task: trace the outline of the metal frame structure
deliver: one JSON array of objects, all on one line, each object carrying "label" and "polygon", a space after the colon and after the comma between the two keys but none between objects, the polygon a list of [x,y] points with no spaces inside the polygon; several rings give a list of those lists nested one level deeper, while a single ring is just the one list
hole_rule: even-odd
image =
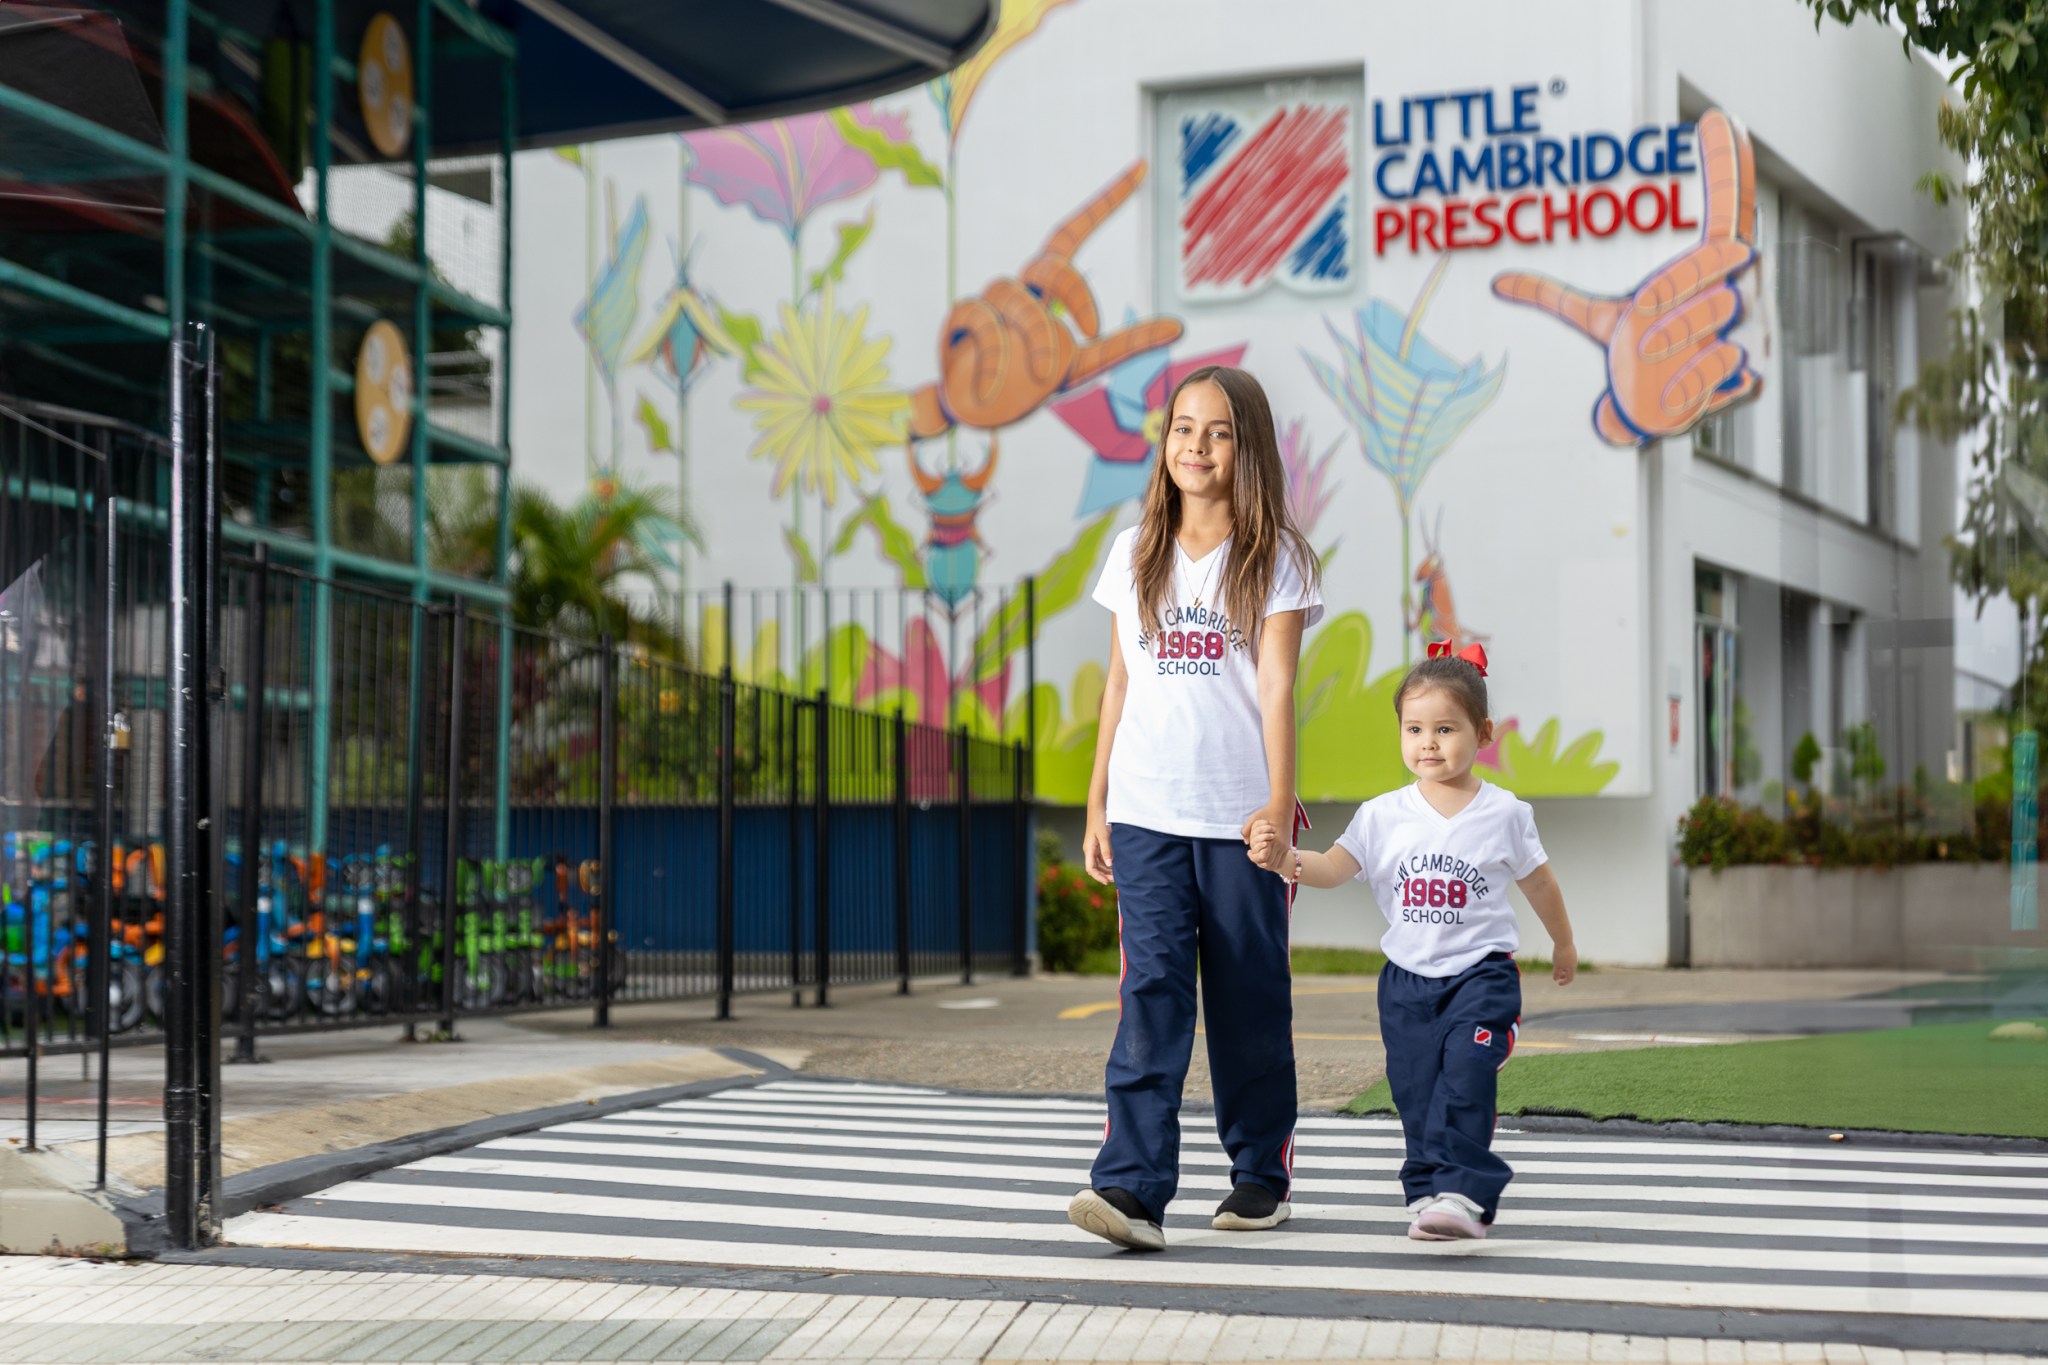
[{"label": "metal frame structure", "polygon": [[[161,193],[160,265],[138,265],[151,243],[136,235],[77,233],[64,251],[45,250],[32,234],[0,233],[0,354],[22,356],[31,372],[62,377],[67,391],[25,391],[18,396],[79,406],[78,391],[123,394],[142,426],[162,424],[164,351],[189,321],[208,323],[224,353],[239,346],[255,372],[224,379],[224,444],[228,484],[245,492],[245,510],[222,526],[231,546],[264,545],[277,561],[304,565],[320,585],[314,606],[311,718],[316,734],[325,730],[333,703],[330,581],[340,577],[392,586],[421,602],[455,596],[487,609],[504,605],[510,485],[511,164],[517,108],[515,37],[461,0],[306,0],[313,31],[290,60],[311,59],[302,106],[289,111],[305,133],[305,170],[296,187],[301,210],[209,164],[194,144],[194,109],[235,98],[193,54],[198,41],[215,54],[263,55],[276,38],[237,27],[231,5],[203,0],[102,0],[97,13],[120,19],[129,47],[160,81],[161,147],[0,80],[0,121],[37,143],[77,150],[72,171],[0,166],[18,180],[84,181],[87,196],[103,185],[148,182]],[[502,103],[493,163],[497,304],[469,295],[442,277],[430,252],[435,72],[457,61],[495,66]],[[336,536],[335,477],[370,466],[337,406],[355,391],[350,336],[379,318],[396,325],[409,343],[414,373],[409,441],[396,466],[410,472],[410,555],[402,561],[355,549]],[[408,38],[414,82],[409,144],[397,158],[382,158],[344,127],[337,92],[353,98],[363,30],[373,13],[389,12]],[[496,471],[497,529],[488,578],[472,578],[432,563],[428,530],[429,469],[446,464],[480,464]],[[495,381],[490,414],[495,440],[437,425],[427,372],[437,330],[491,328]],[[347,172],[367,166],[409,180],[410,251],[350,233],[335,222],[336,189]],[[311,745],[316,806],[307,843],[317,851],[326,841],[327,746]],[[281,480],[303,477],[304,528],[279,526],[273,513]],[[161,282],[138,297],[121,297],[96,281],[144,278]],[[123,505],[123,514],[164,525],[169,504]],[[303,403],[286,402],[284,374],[303,369]]]}]

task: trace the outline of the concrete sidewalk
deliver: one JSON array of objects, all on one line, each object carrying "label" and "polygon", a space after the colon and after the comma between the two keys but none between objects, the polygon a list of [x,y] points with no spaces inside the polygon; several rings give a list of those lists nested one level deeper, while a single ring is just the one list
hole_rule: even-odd
[{"label": "concrete sidewalk", "polygon": [[925,1299],[880,1294],[784,1292],[523,1276],[249,1266],[218,1258],[203,1263],[127,1265],[16,1257],[0,1259],[0,1348],[13,1365],[106,1365],[111,1362],[401,1362],[846,1361],[850,1362],[1177,1361],[1623,1362],[1645,1365],[2048,1365],[2048,1358],[1879,1349],[1840,1342],[1782,1343],[1344,1318],[1302,1318],[1063,1304],[1053,1284],[1042,1301]]}]

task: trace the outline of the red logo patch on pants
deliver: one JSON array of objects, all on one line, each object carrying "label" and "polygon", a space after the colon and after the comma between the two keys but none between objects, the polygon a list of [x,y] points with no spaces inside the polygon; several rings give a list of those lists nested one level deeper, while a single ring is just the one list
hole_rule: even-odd
[{"label": "red logo patch on pants", "polygon": [[1480,1026],[1475,1029],[1473,1040],[1476,1044],[1483,1047],[1490,1045],[1493,1035],[1490,1029]]}]

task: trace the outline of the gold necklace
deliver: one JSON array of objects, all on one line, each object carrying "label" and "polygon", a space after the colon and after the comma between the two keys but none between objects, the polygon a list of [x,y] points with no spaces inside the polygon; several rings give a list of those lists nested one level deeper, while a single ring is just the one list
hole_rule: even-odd
[{"label": "gold necklace", "polygon": [[1200,610],[1220,562],[1223,547],[1221,543],[1211,553],[1211,562],[1204,578],[1201,590],[1194,595],[1193,604],[1194,610]]}]

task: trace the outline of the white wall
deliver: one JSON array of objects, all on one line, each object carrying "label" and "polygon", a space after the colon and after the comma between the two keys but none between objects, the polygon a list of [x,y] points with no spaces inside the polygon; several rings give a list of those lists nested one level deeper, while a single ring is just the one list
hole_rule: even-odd
[{"label": "white wall", "polygon": [[[1493,298],[1487,283],[1501,269],[1535,269],[1589,290],[1624,293],[1686,245],[1687,233],[1455,252],[1421,331],[1452,356],[1507,367],[1499,397],[1467,428],[1422,487],[1419,520],[1445,509],[1444,546],[1462,618],[1488,637],[1499,709],[1534,726],[1554,717],[1566,740],[1595,729],[1620,772],[1598,801],[1538,800],[1545,836],[1592,961],[1662,962],[1683,933],[1674,916],[1671,828],[1694,792],[1691,592],[1695,556],[1877,613],[1892,601],[1892,555],[1859,530],[1779,498],[1779,417],[1772,391],[1742,414],[1761,482],[1708,466],[1680,439],[1641,452],[1605,446],[1587,419],[1605,377],[1599,351],[1552,319]],[[1387,0],[1269,0],[1253,22],[1230,0],[1074,0],[1000,61],[982,84],[956,147],[957,295],[969,295],[1030,259],[1053,226],[1152,146],[1150,90],[1310,72],[1363,72],[1368,138],[1373,100],[1538,82],[1545,134],[1615,131],[1693,116],[1702,100],[1724,104],[1750,128],[1767,172],[1880,231],[1899,229],[1936,255],[1950,246],[1956,225],[1911,190],[1914,176],[1944,161],[1932,128],[1941,81],[1878,25],[1814,30],[1808,10],[1783,0],[1561,0],[1535,7],[1461,0],[1420,7]],[[627,477],[685,482],[708,541],[688,567],[694,582],[789,583],[782,526],[816,537],[818,501],[772,497],[749,416],[733,405],[747,386],[732,362],[713,363],[689,398],[686,467],[648,449],[631,414],[644,397],[668,414],[678,403],[644,366],[609,401],[570,322],[587,283],[594,184],[615,183],[620,217],[643,195],[653,224],[640,290],[649,311],[669,284],[671,251],[689,254],[693,283],[774,331],[791,293],[791,249],[777,229],[681,181],[675,140],[606,144],[583,169],[548,153],[518,159],[515,428],[520,474],[568,494],[585,483],[587,446],[608,460],[615,421]],[[1344,303],[1271,291],[1243,304],[1187,308],[1174,360],[1242,342],[1282,421],[1303,419],[1319,450],[1336,443],[1337,496],[1314,539],[1337,548],[1327,589],[1334,615],[1363,611],[1374,627],[1369,678],[1401,664],[1399,523],[1393,493],[1310,375],[1301,354],[1337,355],[1325,325],[1347,332],[1359,297],[1408,309],[1433,262],[1431,253],[1372,253],[1370,192],[1360,215],[1362,279]],[[866,333],[887,339],[890,380],[909,389],[933,378],[947,302],[944,195],[887,173],[874,189],[815,214],[799,245],[807,270],[829,257],[838,227],[873,213],[876,226],[836,293],[840,308],[866,307]],[[990,585],[1040,570],[1074,535],[1089,452],[1050,411],[1002,431],[1002,465],[980,519]],[[1150,184],[1094,234],[1076,257],[1109,326],[1156,309],[1161,166]],[[1084,604],[1046,623],[1038,676],[1062,689],[1106,644],[1102,614]],[[885,497],[915,535],[925,527],[901,447],[880,449],[866,491]],[[1363,899],[1304,897],[1298,941],[1336,941],[1345,924],[1373,924]],[[946,144],[933,101],[914,90],[877,103],[905,119],[925,157],[945,165]],[[835,585],[891,585],[895,573],[864,537],[826,572]],[[1754,308],[1739,336],[1773,382],[1768,305]],[[955,441],[966,468],[980,463],[986,436],[964,431]],[[1953,472],[1920,451],[1922,489]],[[1930,546],[1947,522],[1928,507],[1919,529]],[[1765,192],[1763,244],[1774,244],[1775,197]],[[1681,697],[1679,737],[1670,741],[1667,697]],[[1697,217],[1697,178],[1685,178],[1685,206]],[[930,442],[922,457],[939,466],[948,443]]]}]

